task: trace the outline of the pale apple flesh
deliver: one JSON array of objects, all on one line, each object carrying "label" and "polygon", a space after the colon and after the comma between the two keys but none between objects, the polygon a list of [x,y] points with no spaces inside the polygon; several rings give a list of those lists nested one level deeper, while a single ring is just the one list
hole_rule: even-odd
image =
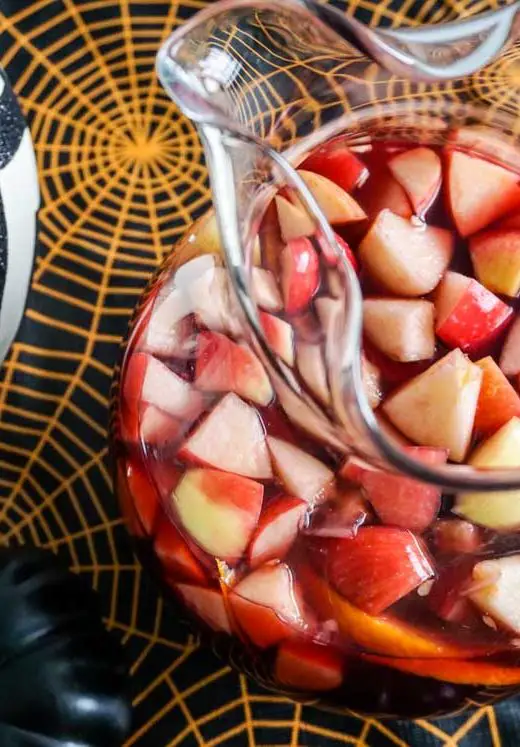
[{"label": "pale apple flesh", "polygon": [[359,251],[362,262],[370,275],[390,291],[400,296],[416,297],[429,293],[437,286],[448,266],[453,254],[453,236],[448,230],[424,225],[417,225],[385,209],[380,212],[360,245]]},{"label": "pale apple flesh", "polygon": [[[453,511],[476,524],[499,531],[514,531],[520,529],[520,490],[480,493],[462,493],[457,496]],[[513,418],[477,447],[468,460],[470,465],[484,469],[511,468],[520,468],[520,420],[517,416]]]},{"label": "pale apple flesh", "polygon": [[420,445],[438,447],[448,449],[450,460],[461,463],[465,457],[471,440],[482,375],[482,371],[463,355],[461,351],[456,349],[441,359],[422,374],[412,379],[399,390],[388,398],[383,405],[383,410],[393,425],[412,441]]}]

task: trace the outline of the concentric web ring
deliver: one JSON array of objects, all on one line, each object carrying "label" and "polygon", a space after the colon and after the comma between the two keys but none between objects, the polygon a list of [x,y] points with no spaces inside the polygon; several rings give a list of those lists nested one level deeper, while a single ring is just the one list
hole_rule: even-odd
[{"label": "concentric web ring", "polygon": [[[107,409],[112,370],[131,311],[152,271],[209,201],[201,148],[194,129],[163,96],[154,74],[154,56],[163,38],[206,3],[202,0],[132,2],[128,0],[36,0],[31,3],[3,0],[1,61],[14,84],[31,127],[37,155],[43,202],[40,218],[40,249],[24,324],[2,372],[0,395],[0,528],[4,543],[31,542],[58,552],[100,591],[107,625],[122,636],[134,675],[135,730],[127,745],[321,745],[347,744],[372,746],[425,744],[432,745],[506,745],[508,705],[480,710],[436,723],[421,721],[409,726],[326,713],[271,695],[200,648],[185,627],[163,609],[163,603],[133,557],[111,489],[107,452]],[[361,16],[386,25],[399,26],[415,14],[420,20],[447,20],[466,8],[475,13],[492,4],[454,0],[444,3],[358,0],[348,6]],[[519,53],[516,48],[474,81],[468,90],[488,103],[517,107]]]}]

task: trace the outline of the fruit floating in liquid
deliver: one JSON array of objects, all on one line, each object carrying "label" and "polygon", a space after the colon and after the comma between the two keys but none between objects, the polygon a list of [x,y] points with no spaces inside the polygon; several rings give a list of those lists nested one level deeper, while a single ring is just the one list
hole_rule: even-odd
[{"label": "fruit floating in liquid", "polygon": [[[436,487],[378,469],[339,452],[279,403],[263,366],[243,337],[218,246],[214,217],[208,216],[172,259],[172,270],[163,274],[141,309],[126,351],[118,406],[117,489],[131,528],[164,584],[218,639],[233,640],[269,686],[367,712],[400,716],[442,713],[520,686],[520,492],[444,495]],[[369,151],[356,155],[339,137],[309,155],[299,171],[334,227],[345,256],[358,272],[364,297],[363,373],[367,396],[381,425],[409,454],[431,466],[449,461],[487,467],[520,466],[520,325],[517,298],[520,287],[520,187],[517,174],[463,149],[466,131],[457,131],[443,148],[375,141]],[[334,296],[335,254],[313,236],[314,227],[293,197],[282,192],[268,209],[254,251],[253,288],[267,340],[319,406],[331,405],[322,343]],[[496,142],[507,160],[509,146]]]}]

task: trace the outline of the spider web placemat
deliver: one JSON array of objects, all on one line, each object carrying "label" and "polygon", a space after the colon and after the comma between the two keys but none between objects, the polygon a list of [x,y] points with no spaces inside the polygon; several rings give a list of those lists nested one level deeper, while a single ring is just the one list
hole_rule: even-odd
[{"label": "spider web placemat", "polygon": [[[131,662],[135,725],[127,745],[146,747],[214,745],[314,745],[321,747],[344,744],[372,747],[419,745],[454,747],[516,746],[520,743],[519,700],[436,722],[403,723],[340,717],[273,696],[229,668],[196,643],[185,626],[172,617],[134,558],[112,492],[107,460],[107,409],[112,370],[130,313],[152,271],[209,201],[201,148],[192,125],[178,113],[159,88],[154,71],[154,56],[163,38],[206,3],[202,0],[132,2],[128,0],[0,0],[0,61],[10,76],[32,129],[38,162],[43,203],[40,215],[40,246],[24,323],[0,376],[0,533],[8,543],[32,542],[62,554],[74,569],[87,576],[101,594],[107,626],[120,634]],[[364,20],[395,26],[414,18],[437,21],[490,7],[483,1],[356,0],[350,4]],[[514,49],[474,81],[475,92],[491,105],[498,102],[518,107],[520,50]]]}]

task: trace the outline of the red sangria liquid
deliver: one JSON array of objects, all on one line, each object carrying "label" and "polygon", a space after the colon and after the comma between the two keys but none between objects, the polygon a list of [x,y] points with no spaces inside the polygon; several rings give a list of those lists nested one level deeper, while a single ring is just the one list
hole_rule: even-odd
[{"label": "red sangria liquid", "polygon": [[[335,449],[290,417],[277,400],[265,369],[246,342],[218,244],[214,217],[209,215],[177,250],[140,306],[126,350],[120,381],[114,442],[118,496],[145,561],[216,642],[240,654],[241,666],[266,684],[291,695],[373,714],[397,717],[442,714],[515,691],[520,680],[520,492],[442,494],[436,487],[380,470]],[[334,228],[347,259],[357,269],[364,296],[363,374],[367,396],[384,430],[408,452],[426,464],[467,463],[482,467],[520,467],[520,325],[516,301],[520,286],[520,187],[517,174],[468,150],[467,143],[475,137],[505,158],[519,155],[480,130],[457,130],[442,148],[383,141],[355,154],[340,137],[316,150],[299,169]],[[330,307],[338,293],[337,257],[313,236],[314,228],[297,199],[282,189],[268,209],[254,251],[253,288],[267,340],[314,401],[326,411],[331,402],[322,345]]]}]

